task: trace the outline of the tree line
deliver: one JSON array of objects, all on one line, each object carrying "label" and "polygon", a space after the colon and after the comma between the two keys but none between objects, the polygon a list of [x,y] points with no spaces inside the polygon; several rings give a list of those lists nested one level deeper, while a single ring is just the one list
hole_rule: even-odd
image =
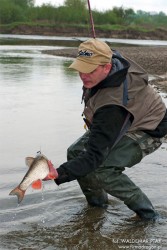
[{"label": "tree line", "polygon": [[[53,6],[50,4],[44,4],[41,6],[35,6],[35,0],[0,0],[0,24],[10,24],[16,22],[42,23],[46,25],[61,25],[59,24],[85,26],[89,24],[89,14],[87,6],[87,0],[65,0],[62,6]],[[142,29],[150,29],[151,27],[158,28],[162,27],[166,28],[167,19],[167,15],[163,12],[155,13],[147,12],[140,10],[135,12],[132,8],[114,7],[115,8],[104,11],[98,11],[95,9],[92,10],[95,26],[105,26],[106,30],[108,26],[115,25],[115,27],[119,28],[119,26],[128,26],[132,27],[139,26],[144,28]]]}]

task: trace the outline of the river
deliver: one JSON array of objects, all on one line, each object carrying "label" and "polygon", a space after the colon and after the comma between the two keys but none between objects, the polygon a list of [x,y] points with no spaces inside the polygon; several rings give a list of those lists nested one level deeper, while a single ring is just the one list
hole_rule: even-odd
[{"label": "river", "polygon": [[[157,222],[136,221],[131,218],[133,214],[122,202],[113,197],[109,196],[109,206],[105,209],[89,207],[76,181],[58,186],[52,181],[45,182],[42,191],[34,191],[30,186],[22,202],[18,207],[16,197],[7,195],[13,188],[18,185],[27,170],[24,160],[26,156],[35,156],[36,152],[40,150],[57,166],[66,161],[66,148],[84,132],[83,124],[81,115],[83,107],[81,103],[82,86],[77,74],[67,68],[72,59],[42,54],[42,50],[54,49],[54,46],[16,45],[0,45],[0,118],[1,122],[0,131],[0,175],[1,179],[0,190],[0,249],[4,250],[13,249],[11,250],[42,249],[50,250],[59,249],[95,250],[138,249],[167,249],[167,202],[166,198],[167,192],[167,163],[166,156],[167,146],[165,142],[158,151],[142,160],[142,162],[126,172],[131,178],[150,198],[161,217]],[[166,103],[166,91],[161,91],[162,96]]]}]

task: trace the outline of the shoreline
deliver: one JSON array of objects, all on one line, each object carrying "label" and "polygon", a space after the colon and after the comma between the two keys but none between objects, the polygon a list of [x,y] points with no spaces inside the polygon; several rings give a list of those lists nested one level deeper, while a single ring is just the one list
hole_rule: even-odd
[{"label": "shoreline", "polygon": [[[53,36],[72,37],[70,36],[77,37],[88,37],[92,36],[92,31],[90,27],[85,27],[81,26],[79,27],[76,25],[70,27],[66,24],[58,26],[60,25],[50,25],[46,23],[45,24],[39,23],[34,24],[34,25],[30,23],[12,23],[8,25],[0,25],[0,33],[3,34],[13,34],[18,35],[16,34],[29,35],[36,35]],[[142,40],[140,39],[151,40],[167,40],[167,29],[161,27],[153,29],[149,29],[144,31],[141,29],[133,29],[129,27],[124,27],[121,29],[113,29],[112,27],[109,29],[105,30],[101,28],[95,26],[96,33],[96,37],[102,38],[104,37],[108,38],[125,39],[135,39]]]},{"label": "shoreline", "polygon": [[[122,54],[128,57],[133,60],[146,70],[148,73],[154,76],[162,76],[166,75],[167,77],[167,47],[165,46],[136,46],[128,47],[124,46],[118,47],[110,47],[117,50]],[[45,50],[41,53],[51,54],[49,55],[68,57],[75,58],[77,55],[77,48],[63,48],[65,49]]]},{"label": "shoreline", "polygon": [[[119,47],[111,48],[119,51],[119,52],[133,60],[146,70],[147,72],[151,77],[150,84],[156,85],[157,88],[167,93],[167,47],[165,46],[160,47],[154,46],[143,46],[129,47],[123,46],[125,47]],[[63,48],[65,49],[45,50],[41,53],[44,53],[49,54],[55,56],[59,56],[71,58],[75,58],[77,55],[77,48]]]}]

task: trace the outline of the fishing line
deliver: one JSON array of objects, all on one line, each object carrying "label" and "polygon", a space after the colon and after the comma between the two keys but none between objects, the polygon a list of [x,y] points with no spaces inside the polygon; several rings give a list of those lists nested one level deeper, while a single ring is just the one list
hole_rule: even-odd
[{"label": "fishing line", "polygon": [[90,2],[91,1],[87,0],[89,12],[90,18],[90,23],[91,25],[93,38],[96,38],[95,30],[94,25],[93,17],[91,9]]}]

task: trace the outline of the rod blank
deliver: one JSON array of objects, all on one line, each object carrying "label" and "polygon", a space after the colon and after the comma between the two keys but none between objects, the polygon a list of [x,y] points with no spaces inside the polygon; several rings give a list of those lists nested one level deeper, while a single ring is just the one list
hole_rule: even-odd
[{"label": "rod blank", "polygon": [[89,11],[90,19],[90,23],[91,25],[93,38],[97,38],[96,37],[95,31],[93,18],[91,9],[90,2],[91,1],[87,0],[88,4]]}]

